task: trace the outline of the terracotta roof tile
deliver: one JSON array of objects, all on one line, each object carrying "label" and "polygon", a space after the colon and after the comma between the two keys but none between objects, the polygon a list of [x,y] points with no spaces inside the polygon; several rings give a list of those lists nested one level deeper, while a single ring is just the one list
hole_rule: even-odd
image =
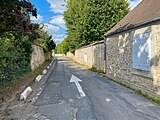
[{"label": "terracotta roof tile", "polygon": [[120,21],[109,31],[104,35],[106,36],[116,34],[117,32],[121,32],[130,28],[132,28],[136,25],[152,19],[160,17],[160,0],[144,0],[131,11]]}]

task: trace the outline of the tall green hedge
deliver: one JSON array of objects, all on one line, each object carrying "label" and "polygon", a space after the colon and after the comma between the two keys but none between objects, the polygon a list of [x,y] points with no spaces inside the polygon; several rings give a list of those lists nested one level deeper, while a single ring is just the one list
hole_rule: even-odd
[{"label": "tall green hedge", "polygon": [[30,70],[30,61],[32,50],[31,43],[33,43],[29,40],[28,36],[23,35],[23,33],[19,32],[6,32],[1,34],[0,35],[0,83],[4,83],[11,82],[17,79],[29,70]]}]

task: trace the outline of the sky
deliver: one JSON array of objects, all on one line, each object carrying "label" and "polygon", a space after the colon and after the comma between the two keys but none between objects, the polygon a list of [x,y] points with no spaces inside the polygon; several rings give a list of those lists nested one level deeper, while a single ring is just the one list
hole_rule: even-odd
[{"label": "sky", "polygon": [[[45,25],[44,30],[48,32],[49,34],[53,36],[53,39],[57,45],[58,44],[66,37],[66,30],[65,23],[63,19],[63,14],[66,9],[66,2],[63,1],[65,0],[30,0],[33,5],[37,8],[38,15],[37,18],[31,16],[31,20],[36,23],[43,23]],[[128,0],[130,3],[130,8],[131,10],[141,2],[143,0]]]}]

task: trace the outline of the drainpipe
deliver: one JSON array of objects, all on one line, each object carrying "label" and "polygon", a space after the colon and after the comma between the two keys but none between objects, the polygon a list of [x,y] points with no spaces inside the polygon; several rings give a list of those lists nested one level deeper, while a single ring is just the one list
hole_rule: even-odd
[{"label": "drainpipe", "polygon": [[106,37],[104,35],[104,73],[106,73],[106,56],[107,58],[106,53]]}]

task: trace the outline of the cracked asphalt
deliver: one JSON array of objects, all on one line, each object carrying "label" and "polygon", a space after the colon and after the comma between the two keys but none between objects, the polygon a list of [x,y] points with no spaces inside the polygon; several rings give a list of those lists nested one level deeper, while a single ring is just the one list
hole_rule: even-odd
[{"label": "cracked asphalt", "polygon": [[[18,98],[13,101],[8,108],[9,112],[9,117],[16,120],[160,120],[160,106],[152,102],[141,96],[134,93],[134,91],[119,85],[98,74],[85,69],[84,67],[78,65],[72,61],[66,58],[58,57],[56,60],[56,65],[51,68],[49,72],[43,78],[39,83],[35,83],[32,87],[33,87],[33,92],[26,101],[19,101]],[[85,97],[81,97],[75,84],[70,82],[71,76],[73,75],[77,77],[83,81],[80,84],[86,96]]]}]

